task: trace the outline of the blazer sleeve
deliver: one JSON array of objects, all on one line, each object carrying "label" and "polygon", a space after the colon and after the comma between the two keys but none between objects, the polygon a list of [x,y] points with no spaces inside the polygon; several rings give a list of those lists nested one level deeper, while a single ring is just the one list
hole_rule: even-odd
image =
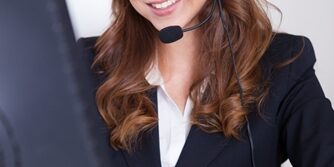
[{"label": "blazer sleeve", "polygon": [[299,58],[289,65],[289,83],[293,83],[283,101],[280,109],[282,113],[280,120],[281,132],[281,140],[285,149],[285,153],[294,167],[334,167],[334,113],[330,101],[325,96],[313,69],[315,58],[314,51],[311,43],[308,38],[304,38],[304,48],[302,53]]}]

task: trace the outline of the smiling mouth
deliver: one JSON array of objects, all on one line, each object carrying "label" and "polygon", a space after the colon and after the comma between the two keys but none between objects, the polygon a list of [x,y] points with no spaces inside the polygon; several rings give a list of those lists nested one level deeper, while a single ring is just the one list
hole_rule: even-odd
[{"label": "smiling mouth", "polygon": [[176,3],[177,0],[167,0],[167,1],[160,3],[151,4],[152,7],[156,9],[165,9],[171,6]]}]

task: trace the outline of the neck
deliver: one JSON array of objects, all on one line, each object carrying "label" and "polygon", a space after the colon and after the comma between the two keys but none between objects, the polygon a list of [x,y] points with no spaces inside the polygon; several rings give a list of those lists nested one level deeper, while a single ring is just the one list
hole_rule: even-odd
[{"label": "neck", "polygon": [[165,44],[159,43],[158,48],[157,54],[158,62],[158,67],[162,76],[164,81],[164,85],[168,94],[175,102],[180,111],[183,111],[184,109],[189,92],[194,79],[194,75],[195,63],[197,62],[198,52],[198,40],[196,37],[196,31],[192,31],[184,34],[184,37],[178,41],[170,44]]},{"label": "neck", "polygon": [[184,74],[189,76],[183,76],[190,79],[193,73],[193,68],[195,64],[199,46],[197,36],[196,30],[184,33],[183,38],[173,43],[169,44],[158,43],[158,52],[157,50],[158,58],[159,69],[166,82],[174,76],[180,75]]}]

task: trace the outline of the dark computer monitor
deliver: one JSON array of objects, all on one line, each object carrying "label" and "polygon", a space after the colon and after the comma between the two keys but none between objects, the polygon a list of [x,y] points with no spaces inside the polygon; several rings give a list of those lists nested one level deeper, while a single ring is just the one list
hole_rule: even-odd
[{"label": "dark computer monitor", "polygon": [[109,145],[106,136],[107,130],[100,118],[95,106],[94,98],[95,84],[90,68],[90,58],[86,58],[78,51],[64,0],[31,0],[27,1],[11,0],[1,0],[0,5],[0,167],[100,167],[113,166],[108,160]]}]

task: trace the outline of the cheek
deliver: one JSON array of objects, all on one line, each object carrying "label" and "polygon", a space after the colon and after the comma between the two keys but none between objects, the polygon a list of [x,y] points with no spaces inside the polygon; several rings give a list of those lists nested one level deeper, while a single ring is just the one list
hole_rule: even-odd
[{"label": "cheek", "polygon": [[144,17],[147,18],[145,12],[145,6],[146,8],[145,4],[146,5],[145,3],[140,1],[141,0],[130,0],[130,3],[132,6],[137,12],[138,13]]},{"label": "cheek", "polygon": [[150,7],[145,3],[140,0],[130,0],[130,3],[131,5],[135,10],[138,13],[147,20],[153,24],[155,28],[159,30],[160,29],[164,27],[160,25],[162,21],[163,23],[164,21],[165,20],[158,19],[153,16],[153,15],[150,11]]}]

